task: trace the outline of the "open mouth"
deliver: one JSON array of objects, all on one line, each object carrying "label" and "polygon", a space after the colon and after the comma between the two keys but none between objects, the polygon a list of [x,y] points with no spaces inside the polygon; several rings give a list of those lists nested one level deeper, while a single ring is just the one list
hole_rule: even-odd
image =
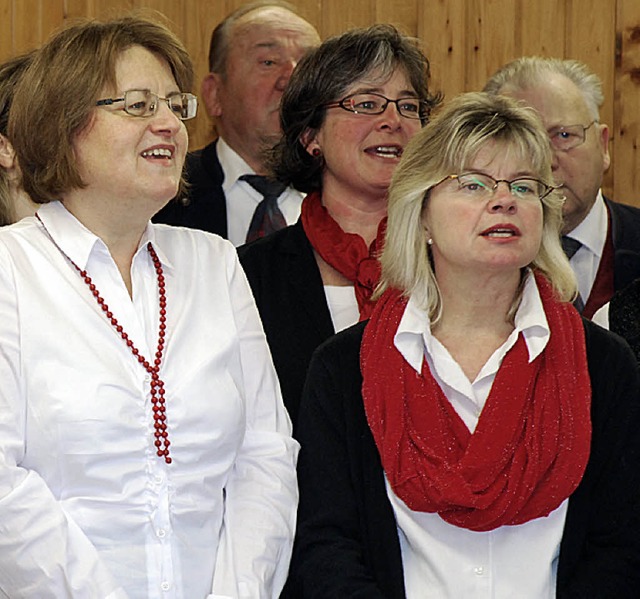
[{"label": "open mouth", "polygon": [[382,157],[387,158],[399,159],[402,155],[403,151],[402,147],[394,145],[386,146],[381,145],[365,149],[366,153],[367,153]]},{"label": "open mouth", "polygon": [[173,153],[170,149],[164,148],[153,148],[155,149],[146,150],[142,152],[142,157],[155,159],[156,158],[172,158]]},{"label": "open mouth", "polygon": [[481,233],[481,235],[485,237],[496,238],[504,238],[515,237],[519,235],[518,231],[512,228],[493,228],[488,230]]}]

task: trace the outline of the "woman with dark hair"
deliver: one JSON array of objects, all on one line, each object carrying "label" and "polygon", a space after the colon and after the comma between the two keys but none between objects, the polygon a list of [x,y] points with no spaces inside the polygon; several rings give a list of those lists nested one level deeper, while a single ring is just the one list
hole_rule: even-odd
[{"label": "woman with dark hair", "polygon": [[41,205],[36,214],[0,231],[0,595],[13,597],[109,599],[163,597],[194,599],[225,597],[277,598],[286,578],[297,506],[295,467],[297,451],[258,314],[233,245],[209,233],[149,223],[152,216],[179,192],[188,140],[184,121],[196,116],[197,100],[190,92],[194,69],[183,45],[164,25],[135,15],[116,20],[82,22],[56,33],[36,54],[17,86],[8,131],[22,168],[24,189]]},{"label": "woman with dark hair", "polygon": [[300,398],[309,360],[314,349],[332,334],[367,317],[373,305],[370,298],[379,274],[377,259],[381,231],[387,208],[387,190],[394,170],[410,138],[421,128],[438,99],[429,92],[429,64],[414,42],[389,25],[378,25],[364,29],[355,29],[329,39],[305,56],[298,64],[283,96],[280,115],[283,137],[273,152],[272,167],[277,179],[309,194],[304,200],[300,220],[292,226],[239,249],[240,260],[246,272],[258,306],[282,388],[285,404],[295,424]]},{"label": "woman with dark hair", "polygon": [[409,142],[389,189],[388,225],[381,260],[381,281],[370,320],[333,336],[316,351],[310,365],[296,432],[302,448],[298,469],[301,502],[288,586],[294,598],[348,597],[425,599],[637,597],[640,580],[640,377],[630,348],[617,337],[581,317],[571,302],[577,291],[576,279],[559,243],[563,200],[552,181],[551,152],[546,131],[535,112],[506,97],[471,92],[454,99]]}]

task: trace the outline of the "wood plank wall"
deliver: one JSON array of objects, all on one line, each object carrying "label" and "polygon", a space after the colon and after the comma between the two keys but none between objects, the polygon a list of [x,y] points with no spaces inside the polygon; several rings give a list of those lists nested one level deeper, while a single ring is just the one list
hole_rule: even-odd
[{"label": "wood plank wall", "polygon": [[[480,89],[488,76],[506,61],[521,55],[536,54],[579,59],[588,64],[603,80],[606,99],[601,118],[612,130],[612,165],[605,179],[605,193],[619,201],[640,206],[640,0],[449,0],[290,0],[318,30],[323,38],[355,26],[365,26],[378,22],[394,23],[407,33],[420,39],[431,61],[434,86],[450,97],[460,92]],[[206,71],[208,44],[212,28],[230,11],[247,0],[57,0],[0,0],[0,60],[39,45],[53,29],[76,17],[104,17],[135,8],[150,8],[166,15],[190,52],[195,64],[199,84]],[[192,149],[203,146],[212,136],[211,124],[203,110],[189,125]]]}]

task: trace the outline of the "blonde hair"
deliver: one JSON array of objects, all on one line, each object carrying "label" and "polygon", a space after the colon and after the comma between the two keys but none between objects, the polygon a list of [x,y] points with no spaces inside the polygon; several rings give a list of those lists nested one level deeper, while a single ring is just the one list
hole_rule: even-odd
[{"label": "blonde hair", "polygon": [[[415,135],[409,143],[395,172],[389,189],[388,220],[385,244],[381,257],[382,274],[376,297],[389,287],[401,290],[406,296],[416,296],[430,316],[432,322],[437,321],[441,312],[441,298],[429,253],[422,222],[423,212],[429,200],[429,189],[450,174],[459,174],[488,142],[496,142],[528,160],[535,175],[548,184],[552,184],[551,153],[546,132],[535,112],[510,98],[477,92],[461,95],[448,102],[427,126]],[[547,276],[560,299],[569,300],[577,293],[575,276],[561,247],[560,240],[563,198],[556,190],[543,199],[543,228],[540,249],[530,266]]]}]

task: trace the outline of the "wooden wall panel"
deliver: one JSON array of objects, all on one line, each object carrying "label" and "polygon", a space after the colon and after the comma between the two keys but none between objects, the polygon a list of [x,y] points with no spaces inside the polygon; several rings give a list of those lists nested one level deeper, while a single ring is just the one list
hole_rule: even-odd
[{"label": "wooden wall panel", "polygon": [[11,0],[0,0],[0,60],[10,56],[14,53],[13,42],[13,4]]},{"label": "wooden wall panel", "polygon": [[463,91],[467,91],[465,77],[465,54],[466,24],[464,18],[466,13],[465,8],[465,0],[434,0],[429,2],[421,2],[419,8],[417,30],[418,36],[423,42],[423,49],[430,60],[432,79],[432,89],[441,91],[447,98]]},{"label": "wooden wall panel", "polygon": [[[323,38],[356,26],[365,26],[378,22],[392,22],[408,34],[419,37],[431,63],[434,89],[442,90],[446,97],[482,87],[487,77],[508,60],[524,54],[537,54],[575,58],[585,62],[602,78],[605,95],[602,120],[611,126],[613,165],[605,180],[605,191],[617,199],[640,206],[640,9],[640,0],[442,0],[290,0],[315,27]],[[200,83],[207,71],[207,55],[211,30],[229,12],[249,0],[52,0],[0,0],[0,60],[39,45],[57,27],[74,18],[114,16],[132,8],[150,8],[162,12],[184,42],[194,61],[196,72],[195,92],[199,93]],[[201,147],[212,138],[212,123],[202,109],[198,118],[188,124],[192,148]]]},{"label": "wooden wall panel", "polygon": [[418,0],[405,0],[400,3],[395,3],[384,0],[377,0],[375,8],[375,15],[373,23],[389,23],[394,25],[401,31],[407,35],[413,36],[417,36],[417,22]]},{"label": "wooden wall panel", "polygon": [[519,14],[519,3],[512,0],[494,0],[487,2],[480,0],[475,0],[474,5],[468,13],[468,26],[473,32],[473,39],[468,40],[465,54],[470,60],[465,70],[465,77],[467,90],[479,90],[483,88],[487,80],[499,66],[511,60],[518,55],[515,49],[520,40],[522,23]]},{"label": "wooden wall panel", "polygon": [[614,199],[640,206],[640,38],[640,3],[636,0],[618,0],[617,31],[619,49],[618,64],[616,75],[614,112],[615,116],[614,134],[616,149],[616,160],[613,166]]},{"label": "wooden wall panel", "polygon": [[[614,132],[615,126],[613,109],[615,93],[615,32],[616,6],[609,0],[569,0],[567,6],[567,14],[564,41],[565,46],[563,55],[568,58],[574,58],[587,64],[602,80],[605,101],[600,113],[601,122],[609,125],[611,133],[610,150],[612,161],[615,161],[616,147]],[[613,169],[609,169],[605,176],[603,186],[605,194],[611,196],[613,185]],[[589,31],[589,36],[583,33]]]},{"label": "wooden wall panel", "polygon": [[532,2],[528,0],[519,0],[519,29],[521,37],[521,46],[517,48],[518,54],[527,55],[535,54],[545,56],[563,56],[564,48],[564,36],[566,17],[566,8],[567,0],[557,0],[553,2]]},{"label": "wooden wall panel", "polygon": [[366,26],[375,23],[376,11],[375,12],[376,4],[375,0],[364,0],[345,2],[345,0],[322,0],[321,4],[322,8],[322,15],[320,25],[320,33],[323,38],[332,35],[340,33],[348,28]]}]

